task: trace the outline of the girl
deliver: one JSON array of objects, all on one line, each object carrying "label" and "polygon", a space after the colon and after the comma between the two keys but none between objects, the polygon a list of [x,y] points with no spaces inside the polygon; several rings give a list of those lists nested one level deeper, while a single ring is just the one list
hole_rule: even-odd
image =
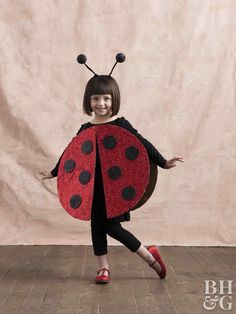
[{"label": "girl", "polygon": [[[153,268],[161,279],[164,279],[166,275],[166,268],[164,263],[156,246],[154,245],[147,248],[130,232],[121,226],[121,222],[130,221],[130,213],[128,212],[117,217],[108,219],[106,215],[106,210],[101,169],[98,147],[96,147],[97,152],[94,185],[94,192],[91,216],[91,232],[94,254],[97,258],[98,262],[98,268],[95,282],[104,284],[110,282],[110,276],[109,265],[107,257],[107,234],[124,244],[131,252],[135,252]],[[109,75],[96,75],[88,81],[85,91],[83,102],[83,110],[86,115],[93,116],[92,121],[83,124],[77,134],[88,128],[98,124],[110,124],[125,128],[135,135],[143,144],[147,151],[149,158],[153,160],[155,164],[165,169],[169,169],[176,166],[176,161],[184,162],[182,157],[175,157],[169,160],[165,159],[150,142],[140,135],[124,117],[117,117],[120,107],[120,95],[119,88],[116,81]],[[54,169],[51,171],[38,172],[42,180],[47,179],[57,176],[60,162],[63,153]]]}]

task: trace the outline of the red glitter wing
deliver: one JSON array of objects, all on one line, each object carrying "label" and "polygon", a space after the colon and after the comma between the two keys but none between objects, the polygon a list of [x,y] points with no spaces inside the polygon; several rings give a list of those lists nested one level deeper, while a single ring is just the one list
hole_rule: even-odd
[{"label": "red glitter wing", "polygon": [[62,157],[59,168],[57,181],[58,195],[62,206],[69,214],[75,218],[83,220],[90,220],[91,216],[91,210],[93,198],[96,152],[96,145],[95,128],[92,127],[79,133],[78,136],[74,137],[71,142],[67,147]]},{"label": "red glitter wing", "polygon": [[146,190],[149,181],[150,173],[150,165],[148,156],[145,148],[138,138],[126,129],[112,125],[98,125],[100,126],[95,126],[100,157],[106,205],[107,217],[112,218],[120,215],[131,210],[140,200]]}]

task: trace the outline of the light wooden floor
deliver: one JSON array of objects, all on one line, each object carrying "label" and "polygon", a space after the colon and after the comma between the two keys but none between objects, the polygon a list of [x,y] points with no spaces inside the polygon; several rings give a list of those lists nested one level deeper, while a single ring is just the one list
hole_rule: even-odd
[{"label": "light wooden floor", "polygon": [[233,307],[231,311],[220,310],[219,306],[210,312],[202,308],[205,296],[204,280],[234,280],[233,287],[236,283],[236,247],[160,247],[160,251],[167,267],[167,278],[161,281],[152,269],[138,256],[122,246],[115,246],[109,247],[109,258],[111,274],[111,282],[106,285],[96,285],[94,281],[97,267],[96,258],[93,254],[92,246],[0,246],[0,314],[18,314],[55,314],[90,314],[94,313],[111,314],[139,314],[194,313],[236,313],[236,302],[233,288]]}]

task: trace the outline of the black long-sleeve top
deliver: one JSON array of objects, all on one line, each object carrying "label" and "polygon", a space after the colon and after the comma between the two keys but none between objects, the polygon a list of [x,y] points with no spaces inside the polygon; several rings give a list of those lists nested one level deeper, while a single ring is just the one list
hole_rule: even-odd
[{"label": "black long-sleeve top", "polygon": [[[122,116],[122,117],[116,119],[102,124],[110,124],[125,128],[126,129],[136,136],[142,143],[145,147],[149,157],[156,165],[162,167],[160,168],[164,168],[166,161],[166,160],[152,144],[146,139],[141,135],[138,132],[131,124],[131,123]],[[76,135],[77,135],[84,130],[88,128],[99,124],[93,124],[89,122],[86,123],[81,125],[80,129],[79,130]],[[62,157],[64,152],[63,152],[61,156],[53,170],[51,172],[52,176],[55,177],[58,175],[58,170],[60,163],[60,161]]]}]

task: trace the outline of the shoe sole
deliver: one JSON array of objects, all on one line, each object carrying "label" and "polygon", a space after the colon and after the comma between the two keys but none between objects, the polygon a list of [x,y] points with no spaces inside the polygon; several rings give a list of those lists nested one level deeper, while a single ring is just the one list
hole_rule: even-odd
[{"label": "shoe sole", "polygon": [[109,281],[95,281],[96,284],[105,284],[109,283]]}]

